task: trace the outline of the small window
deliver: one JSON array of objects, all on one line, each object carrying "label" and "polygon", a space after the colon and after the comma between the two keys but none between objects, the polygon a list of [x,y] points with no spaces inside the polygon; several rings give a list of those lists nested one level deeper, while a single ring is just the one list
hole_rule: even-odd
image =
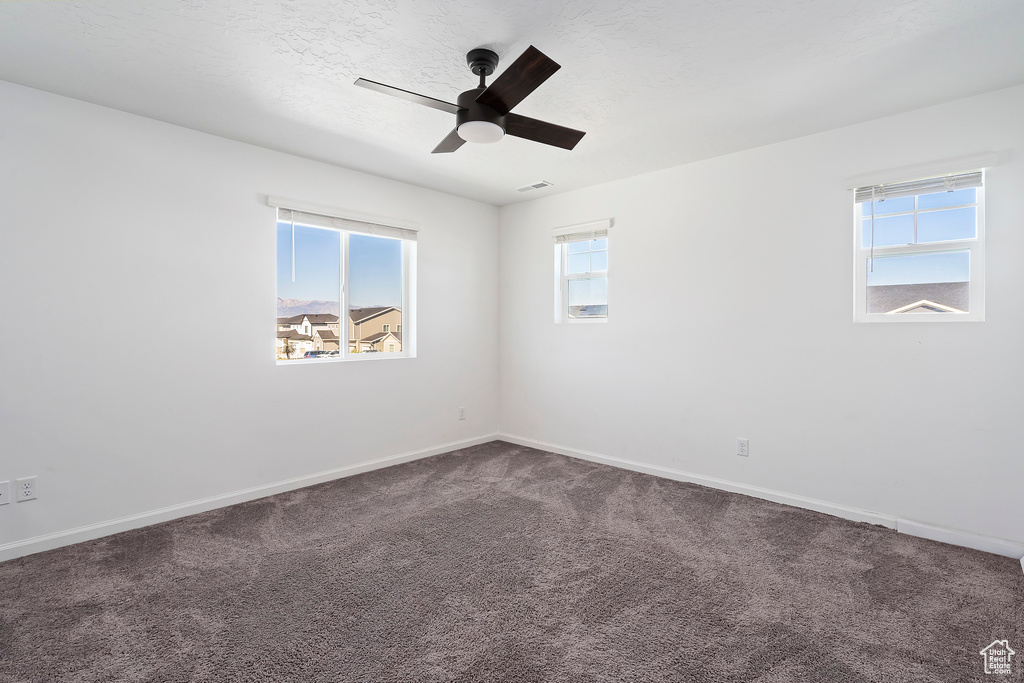
[{"label": "small window", "polygon": [[554,252],[556,281],[555,296],[555,322],[605,322],[608,318],[608,230],[605,228],[583,232],[556,235]]},{"label": "small window", "polygon": [[[361,353],[378,350],[373,346],[380,340],[372,330],[384,318],[392,321],[381,326],[386,334],[399,320],[408,324],[416,290],[409,273],[415,273],[416,233],[412,230],[365,223],[279,207],[277,226],[277,362],[304,362],[315,345],[339,350],[331,358],[346,359],[359,358]],[[413,334],[406,334],[403,340],[389,345],[389,352],[399,356],[412,356]],[[348,316],[347,324],[341,324],[343,310]]]},{"label": "small window", "polygon": [[390,331],[390,325],[388,324],[383,324],[382,327],[382,332],[387,333]]},{"label": "small window", "polygon": [[984,264],[983,173],[976,171],[901,183],[861,187],[856,189],[855,230],[856,247],[855,282],[855,320],[861,322],[960,320],[984,320],[983,275]]}]

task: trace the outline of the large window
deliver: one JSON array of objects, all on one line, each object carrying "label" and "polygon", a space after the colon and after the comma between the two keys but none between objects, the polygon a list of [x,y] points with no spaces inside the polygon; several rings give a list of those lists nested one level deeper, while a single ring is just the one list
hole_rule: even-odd
[{"label": "large window", "polygon": [[589,225],[587,230],[568,232],[564,229],[555,235],[555,322],[602,322],[608,320],[608,227],[611,221],[606,221],[596,226]]},{"label": "large window", "polygon": [[984,266],[983,173],[975,171],[900,183],[860,187],[856,189],[855,231],[856,235],[855,320],[871,322],[957,320],[984,320]]},{"label": "large window", "polygon": [[416,234],[414,230],[374,224],[278,207],[277,234],[277,287],[276,358],[279,363],[303,363],[362,358],[414,357],[414,287]]}]

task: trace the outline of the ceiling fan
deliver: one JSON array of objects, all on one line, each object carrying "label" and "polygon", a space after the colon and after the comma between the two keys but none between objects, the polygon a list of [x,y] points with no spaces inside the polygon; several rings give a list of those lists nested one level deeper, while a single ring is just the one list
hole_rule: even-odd
[{"label": "ceiling fan", "polygon": [[570,150],[583,138],[584,132],[513,113],[510,111],[561,67],[532,45],[487,87],[485,79],[493,73],[498,63],[498,55],[490,49],[478,48],[467,53],[467,62],[472,72],[480,77],[479,87],[461,93],[454,104],[362,78],[356,80],[355,85],[455,114],[457,127],[433,149],[432,153],[452,153],[466,142],[486,143],[497,142],[506,134]]}]

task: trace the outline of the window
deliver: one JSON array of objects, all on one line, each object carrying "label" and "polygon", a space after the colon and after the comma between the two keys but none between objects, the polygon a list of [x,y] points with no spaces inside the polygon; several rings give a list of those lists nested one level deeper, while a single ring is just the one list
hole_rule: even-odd
[{"label": "window", "polygon": [[414,331],[416,232],[410,229],[369,223],[288,208],[279,204],[271,204],[278,207],[277,234],[277,330],[276,360],[280,363],[313,363],[336,359],[414,357],[414,335],[408,333],[398,340],[391,339],[386,352],[380,353],[387,332],[404,324],[407,330]]},{"label": "window", "polygon": [[855,320],[862,322],[984,320],[983,275],[984,263],[983,172],[975,171],[900,183],[857,187],[855,196],[856,272]]},{"label": "window", "polygon": [[606,322],[608,317],[608,229],[611,224],[611,219],[597,223],[556,230],[554,251],[556,284],[555,289],[555,322]]}]

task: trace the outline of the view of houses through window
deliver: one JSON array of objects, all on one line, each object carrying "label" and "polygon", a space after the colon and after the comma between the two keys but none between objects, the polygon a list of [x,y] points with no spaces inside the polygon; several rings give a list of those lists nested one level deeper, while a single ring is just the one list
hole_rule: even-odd
[{"label": "view of houses through window", "polygon": [[874,317],[903,317],[908,314],[931,315],[969,314],[972,310],[972,282],[981,266],[980,214],[981,176],[981,172],[895,185],[858,188],[858,311],[868,319]]},{"label": "view of houses through window", "polygon": [[[347,336],[347,352],[351,354],[378,353],[400,353],[402,349],[403,307],[403,269],[401,240],[278,221],[277,227],[277,329],[276,360],[315,360],[344,357],[342,346]],[[346,289],[348,294],[344,320],[340,314]]]},{"label": "view of houses through window", "polygon": [[566,242],[562,244],[563,280],[566,312],[569,319],[607,318],[608,314],[607,286],[608,282],[608,241],[606,236],[601,238]]}]

